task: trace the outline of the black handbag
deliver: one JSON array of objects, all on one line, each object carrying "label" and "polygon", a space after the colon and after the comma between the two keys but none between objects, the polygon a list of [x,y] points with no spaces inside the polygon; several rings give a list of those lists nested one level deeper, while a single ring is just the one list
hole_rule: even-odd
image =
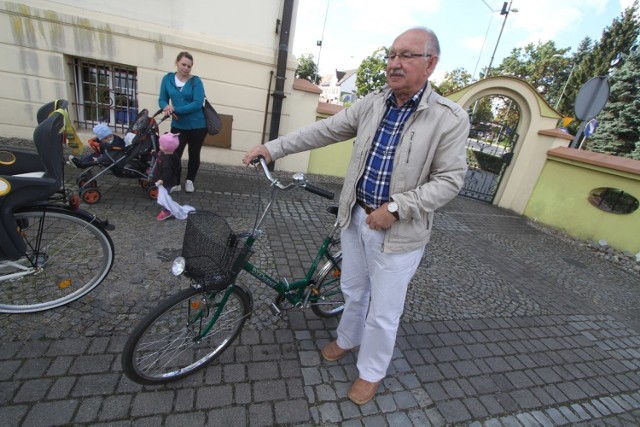
[{"label": "black handbag", "polygon": [[221,119],[218,114],[214,108],[205,96],[203,106],[203,112],[205,116],[207,126],[207,130],[208,134],[213,135],[217,135],[220,131],[222,127]]}]

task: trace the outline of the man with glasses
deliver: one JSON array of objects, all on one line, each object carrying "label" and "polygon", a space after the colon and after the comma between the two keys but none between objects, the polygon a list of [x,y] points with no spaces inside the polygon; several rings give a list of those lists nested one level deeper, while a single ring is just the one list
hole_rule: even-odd
[{"label": "man with glasses", "polygon": [[374,397],[391,361],[408,286],[420,262],[431,233],[434,211],[454,198],[462,187],[466,170],[465,144],[469,131],[468,115],[461,107],[436,93],[428,82],[440,55],[439,41],[433,31],[423,27],[406,30],[395,39],[389,52],[386,70],[387,86],[371,94],[330,118],[315,123],[249,150],[243,159],[245,165],[260,154],[269,162],[287,155],[356,137],[352,155],[341,193],[338,218],[342,227],[341,239],[343,255],[341,284],[345,299],[345,307],[337,331],[337,338],[320,350],[326,361],[337,361],[352,351],[358,351],[357,364],[359,375],[348,392],[348,397],[357,404],[363,405]]}]

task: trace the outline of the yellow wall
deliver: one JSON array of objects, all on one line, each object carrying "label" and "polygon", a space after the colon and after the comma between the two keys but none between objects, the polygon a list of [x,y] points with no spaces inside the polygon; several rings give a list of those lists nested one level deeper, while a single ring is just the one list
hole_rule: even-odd
[{"label": "yellow wall", "polygon": [[327,175],[339,177],[345,177],[348,165],[351,157],[353,145],[353,140],[348,140],[317,149],[314,149],[310,157],[308,173]]},{"label": "yellow wall", "polygon": [[592,205],[588,200],[589,193],[596,188],[607,187],[620,189],[640,200],[640,174],[621,171],[576,160],[553,156],[548,158],[531,198],[524,213],[528,217],[564,231],[571,236],[586,240],[598,241],[604,239],[614,248],[628,251],[634,254],[640,252],[640,209],[630,214],[617,214],[605,212]]}]

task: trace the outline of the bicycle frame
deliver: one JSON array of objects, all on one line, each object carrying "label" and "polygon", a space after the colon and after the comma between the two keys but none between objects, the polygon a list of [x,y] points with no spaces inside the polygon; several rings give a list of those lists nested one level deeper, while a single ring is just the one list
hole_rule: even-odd
[{"label": "bicycle frame", "polygon": [[[303,279],[289,283],[285,278],[277,279],[271,276],[264,270],[256,266],[249,261],[253,246],[258,237],[262,234],[261,228],[277,197],[278,192],[296,187],[303,187],[309,191],[325,197],[334,196],[324,191],[307,183],[303,174],[293,174],[294,183],[284,185],[271,175],[264,159],[260,160],[264,174],[271,183],[271,196],[262,214],[251,231],[245,234],[247,238],[242,251],[232,269],[235,273],[243,270],[264,284],[271,288],[293,305],[297,307],[305,307],[313,290],[314,279],[321,261],[326,258],[336,267],[338,263],[329,248],[336,243],[335,235],[339,228],[339,222],[335,221],[331,230],[324,239]],[[226,289],[219,291],[204,292],[206,298],[211,298],[219,292],[224,292],[221,301],[216,304],[216,312],[200,332],[193,338],[195,342],[206,336],[217,321],[222,310],[234,288],[238,286],[235,281],[238,274],[234,274],[231,283]],[[202,311],[198,311],[193,315],[188,316],[188,324],[192,325],[202,317]]]},{"label": "bicycle frame", "polygon": [[[305,297],[304,289],[309,287],[312,283],[318,267],[323,257],[336,264],[335,259],[329,250],[334,242],[334,237],[335,233],[338,228],[337,220],[332,230],[324,239],[314,259],[312,264],[306,273],[304,279],[298,280],[290,283],[285,279],[276,279],[270,276],[262,269],[254,265],[247,261],[242,269],[266,285],[273,289],[280,295],[286,298],[291,303],[295,305],[299,304],[302,298],[305,298],[305,304],[308,297],[308,291]],[[292,291],[298,291],[293,294]]]},{"label": "bicycle frame", "polygon": [[[312,283],[318,266],[323,258],[336,263],[329,249],[334,242],[334,237],[339,225],[335,220],[332,230],[324,239],[313,261],[304,278],[290,283],[285,279],[277,279],[270,276],[262,269],[250,263],[247,258],[242,269],[261,282],[273,289],[281,296],[286,298],[291,304],[298,305],[304,297],[306,303],[310,294],[304,292]],[[325,191],[311,186],[307,183],[303,174],[297,173],[293,175],[294,182],[285,186],[271,175],[264,159],[259,159],[263,171],[266,177],[271,183],[271,194],[270,199],[261,216],[248,238],[245,246],[250,249],[259,235],[261,234],[260,229],[273,205],[277,197],[279,190],[287,190],[296,187],[303,187],[310,191],[325,197],[330,196]]]},{"label": "bicycle frame", "polygon": [[[312,289],[313,279],[316,273],[320,261],[324,258],[337,264],[335,259],[329,249],[334,242],[333,237],[339,225],[336,220],[333,230],[326,236],[311,265],[306,274],[304,279],[289,283],[285,279],[279,280],[275,279],[267,274],[264,270],[255,266],[248,261],[244,262],[242,269],[266,285],[273,289],[281,296],[287,299],[287,301],[296,306],[304,307],[307,303]],[[235,281],[231,285],[224,290],[224,294],[220,302],[215,305],[216,311],[210,320],[193,340],[198,341],[207,335],[216,323],[234,287],[236,286]],[[202,309],[196,308],[196,314],[188,316],[188,325],[193,325],[203,317]],[[246,243],[247,248],[251,248],[256,239],[255,236]],[[212,293],[204,292],[205,298],[209,298],[209,296],[222,291],[213,291]]]},{"label": "bicycle frame", "polygon": [[[227,288],[219,303],[215,304],[216,311],[209,322],[205,325],[204,329],[200,331],[198,335],[194,336],[193,340],[198,341],[208,335],[212,327],[216,324],[219,317],[228,300],[230,294],[234,285],[233,284]],[[188,319],[187,326],[191,326],[203,318],[203,310],[199,307],[189,307],[195,309],[196,311],[194,315],[189,314]],[[209,299],[209,295],[213,295],[220,291],[215,291],[212,293],[204,293],[205,298]],[[209,306],[207,303],[206,305],[207,309]]]}]

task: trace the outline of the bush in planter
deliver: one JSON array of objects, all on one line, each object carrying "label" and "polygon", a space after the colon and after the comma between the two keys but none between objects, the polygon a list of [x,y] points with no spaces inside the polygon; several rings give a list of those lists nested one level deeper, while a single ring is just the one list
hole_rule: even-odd
[{"label": "bush in planter", "polygon": [[467,148],[467,163],[471,168],[475,168],[487,171],[493,173],[498,174],[500,173],[505,162],[502,157],[490,155],[490,154],[474,150]]}]

